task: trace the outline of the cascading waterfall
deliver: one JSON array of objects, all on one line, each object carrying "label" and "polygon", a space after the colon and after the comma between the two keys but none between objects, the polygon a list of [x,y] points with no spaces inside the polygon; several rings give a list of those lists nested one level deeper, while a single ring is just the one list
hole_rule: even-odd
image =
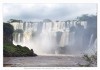
[{"label": "cascading waterfall", "polygon": [[18,34],[18,44],[20,41],[20,34]]},{"label": "cascading waterfall", "polygon": [[90,38],[89,44],[88,46],[89,48],[92,44],[93,38],[93,33]]},{"label": "cascading waterfall", "polygon": [[[95,39],[94,43],[93,40],[93,33],[90,38],[89,44],[87,50],[84,52],[89,55],[93,55],[94,53],[94,56],[97,51],[97,39]],[[93,43],[92,44],[92,42],[93,42]]]},{"label": "cascading waterfall", "polygon": [[[34,50],[35,53],[40,54],[74,54],[75,52],[79,53],[82,49],[82,45],[81,47],[83,41],[82,40],[83,37],[82,36],[83,35],[82,26],[85,27],[87,26],[81,25],[80,26],[74,23],[69,23],[71,22],[67,23],[62,21],[52,21],[46,20],[42,22],[29,22],[25,23],[27,22],[18,23],[20,22],[16,23],[9,23],[12,24],[14,26],[15,32],[13,43],[17,45],[19,44],[23,46],[26,46]],[[71,31],[71,27],[73,26],[78,30],[74,31]],[[80,34],[81,32],[81,36],[79,36],[76,34]]]}]

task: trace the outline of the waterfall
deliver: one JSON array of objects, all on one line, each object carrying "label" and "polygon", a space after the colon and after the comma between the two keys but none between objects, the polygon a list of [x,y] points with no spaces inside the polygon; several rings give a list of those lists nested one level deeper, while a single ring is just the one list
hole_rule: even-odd
[{"label": "waterfall", "polygon": [[[13,38],[14,36],[13,43],[17,45],[18,44],[23,45],[21,46],[26,46],[34,50],[35,53],[40,54],[72,54],[72,53],[74,54],[75,52],[80,53],[77,51],[81,51],[83,49],[81,48],[82,46],[81,47],[82,43],[83,36],[82,38],[83,33],[82,28],[80,30],[80,27],[76,27],[77,26],[75,23],[70,23],[70,22],[68,23],[67,21],[67,23],[63,21],[48,21],[46,20],[42,22],[24,22],[18,23],[20,22],[16,23],[18,22],[14,23],[15,22],[11,23],[10,24],[14,26],[14,31],[15,29],[14,33]],[[75,30],[71,32],[71,27],[75,27],[78,29],[75,32]],[[78,36],[79,34],[81,36]],[[77,34],[78,32],[78,35]]]},{"label": "waterfall", "polygon": [[[87,50],[84,52],[89,55],[93,55],[94,53],[94,56],[97,51],[97,39],[95,39],[94,43],[93,40],[93,33],[90,38],[90,40]],[[93,43],[92,44],[92,42],[93,42]]]},{"label": "waterfall", "polygon": [[22,42],[20,40],[20,34],[18,34],[18,43]]},{"label": "waterfall", "polygon": [[90,38],[89,44],[88,46],[89,48],[92,44],[93,36],[93,33]]}]

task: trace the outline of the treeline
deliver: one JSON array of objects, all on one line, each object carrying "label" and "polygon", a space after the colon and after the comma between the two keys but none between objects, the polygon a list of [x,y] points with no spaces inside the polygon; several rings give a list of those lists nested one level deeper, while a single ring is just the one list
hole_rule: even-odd
[{"label": "treeline", "polygon": [[6,57],[22,57],[33,56],[37,56],[34,52],[32,48],[31,50],[27,47],[23,47],[19,45],[16,46],[12,43],[13,39],[13,35],[12,37],[14,30],[13,26],[8,23],[3,23],[3,56]]}]

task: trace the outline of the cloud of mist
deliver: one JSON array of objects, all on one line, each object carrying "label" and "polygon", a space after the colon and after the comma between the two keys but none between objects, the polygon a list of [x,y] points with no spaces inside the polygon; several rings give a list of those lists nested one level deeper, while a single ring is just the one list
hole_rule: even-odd
[{"label": "cloud of mist", "polygon": [[50,54],[54,54],[55,52],[55,50],[57,46],[56,47],[56,43],[55,39],[56,39],[54,34],[52,33],[53,34],[49,33],[44,32],[46,33],[42,33],[39,35],[34,36],[31,40],[27,41],[29,40],[26,40],[20,45],[24,44],[22,45],[27,46],[31,49],[34,49],[34,52],[39,55],[40,55],[43,54],[41,55]]}]

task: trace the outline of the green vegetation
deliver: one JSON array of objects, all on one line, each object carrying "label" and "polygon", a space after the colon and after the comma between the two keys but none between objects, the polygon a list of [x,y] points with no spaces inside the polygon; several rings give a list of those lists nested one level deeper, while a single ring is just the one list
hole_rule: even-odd
[{"label": "green vegetation", "polygon": [[11,56],[15,57],[19,57],[24,56],[22,57],[31,56],[38,56],[33,52],[32,48],[31,51],[29,48],[25,47],[23,47],[19,45],[16,46],[12,44],[7,43],[5,44],[4,45],[4,49],[3,47],[4,54],[3,52],[5,58],[6,57],[13,57]]},{"label": "green vegetation", "polygon": [[27,47],[23,47],[19,45],[15,46],[12,42],[13,38],[13,36],[12,36],[14,32],[13,26],[8,23],[3,23],[3,46],[4,44],[3,49],[3,56],[6,57],[20,57],[33,56],[38,56],[33,52],[32,48],[31,50]]}]

